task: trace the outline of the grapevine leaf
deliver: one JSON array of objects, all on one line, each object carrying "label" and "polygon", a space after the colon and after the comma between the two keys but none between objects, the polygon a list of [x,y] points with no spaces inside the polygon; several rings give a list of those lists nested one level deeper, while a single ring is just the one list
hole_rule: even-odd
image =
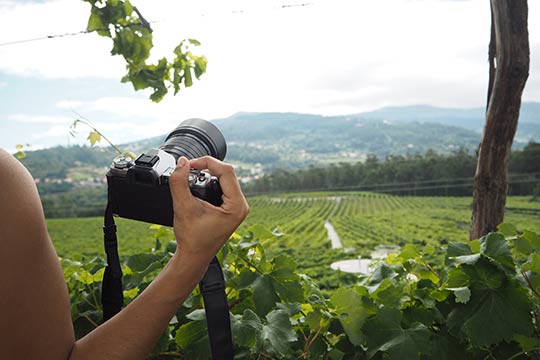
[{"label": "grapevine leaf", "polygon": [[506,278],[506,274],[502,271],[485,257],[481,257],[478,262],[472,265],[465,265],[460,267],[469,279],[469,285],[479,288],[490,288],[495,289],[501,287]]},{"label": "grapevine leaf", "polygon": [[461,264],[469,265],[473,265],[478,262],[478,261],[481,257],[481,254],[473,254],[471,255],[466,255],[454,257],[453,260],[455,260],[456,263]]},{"label": "grapevine leaf", "polygon": [[540,338],[538,337],[529,337],[521,335],[514,335],[514,340],[518,342],[521,347],[526,351],[540,348]]},{"label": "grapevine leaf", "polygon": [[540,250],[540,235],[534,232],[526,230],[524,230],[522,235],[521,236],[528,241],[531,246],[536,250]]},{"label": "grapevine leaf", "polygon": [[420,254],[416,248],[413,244],[406,244],[403,248],[399,255],[399,257],[403,259],[405,261],[411,259],[415,259],[421,256],[420,255]]},{"label": "grapevine leaf", "polygon": [[292,328],[288,315],[285,311],[279,310],[274,310],[266,315],[267,324],[263,326],[260,337],[264,350],[281,357],[285,357],[290,347],[289,343],[294,342],[297,338],[296,334]]},{"label": "grapevine leaf", "polygon": [[92,146],[96,144],[96,143],[101,141],[101,136],[98,132],[94,131],[91,131],[88,136],[87,139],[90,141],[91,145]]},{"label": "grapevine leaf", "polygon": [[395,359],[419,359],[421,355],[429,355],[431,351],[430,336],[430,332],[425,325],[419,323],[415,323],[409,328],[402,328],[401,323],[401,314],[399,310],[387,308],[381,308],[376,316],[367,320],[363,328],[367,342],[368,352],[368,357],[372,357],[379,351],[387,353],[390,360]]},{"label": "grapevine leaf", "polygon": [[432,345],[432,351],[431,358],[439,360],[447,360],[466,359],[465,349],[463,345],[457,339],[450,335],[445,332],[441,332],[434,336],[433,336],[431,341]]},{"label": "grapevine leaf", "polygon": [[369,314],[363,305],[361,296],[354,289],[339,288],[332,296],[330,300],[335,309],[334,311],[338,314],[339,320],[351,342],[356,345],[361,345],[363,341],[362,328],[365,320],[369,315]]},{"label": "grapevine leaf", "polygon": [[462,335],[468,336],[474,346],[485,346],[504,341],[510,342],[515,334],[529,336],[532,332],[531,304],[527,294],[521,286],[513,280],[508,279],[503,286],[497,289],[489,288],[473,289],[469,302],[463,305],[459,305],[449,313],[447,323],[451,333],[457,336]]},{"label": "grapevine leaf", "polygon": [[207,326],[205,321],[200,320],[198,321],[193,321],[183,324],[177,331],[175,337],[175,341],[179,348],[185,350],[203,337],[207,337]]},{"label": "grapevine leaf", "polygon": [[448,288],[455,288],[459,287],[468,286],[469,282],[469,278],[462,268],[452,268],[452,269],[448,271],[447,279],[444,286]]},{"label": "grapevine leaf", "polygon": [[501,223],[497,228],[498,232],[502,233],[505,236],[513,236],[517,235],[517,229],[513,224],[507,223]]},{"label": "grapevine leaf", "polygon": [[526,238],[522,236],[517,236],[512,238],[511,238],[514,242],[513,250],[518,253],[524,254],[526,255],[530,254],[533,250],[533,248],[527,238]]},{"label": "grapevine leaf", "polygon": [[275,235],[265,227],[261,225],[257,224],[252,226],[247,230],[247,231],[252,234],[253,238],[262,241],[268,239],[275,238]]},{"label": "grapevine leaf", "polygon": [[22,159],[26,157],[26,155],[23,151],[19,151],[15,153],[15,155],[18,159]]},{"label": "grapevine leaf", "polygon": [[459,243],[453,242],[448,245],[447,254],[448,257],[454,257],[473,254],[473,253],[468,243]]},{"label": "grapevine leaf", "polygon": [[457,288],[445,288],[448,290],[452,291],[454,294],[456,303],[460,303],[465,304],[469,301],[471,294],[471,290],[467,287],[461,287]]},{"label": "grapevine leaf", "polygon": [[491,233],[486,235],[483,241],[481,248],[481,252],[493,260],[498,264],[502,265],[505,270],[513,272],[515,271],[515,266],[509,246],[507,241],[504,236],[500,233]]},{"label": "grapevine leaf", "polygon": [[107,25],[102,21],[101,12],[102,10],[94,6],[92,6],[91,10],[91,14],[88,22],[87,29],[89,31],[97,31],[98,35],[110,37],[110,33],[108,29],[107,30]]},{"label": "grapevine leaf", "polygon": [[320,311],[312,311],[306,315],[305,320],[308,325],[312,331],[316,331],[320,328],[320,324],[322,317],[322,315]]},{"label": "grapevine leaf", "polygon": [[23,145],[21,144],[17,144],[16,146],[17,147],[15,148],[19,150],[23,148]]},{"label": "grapevine leaf", "polygon": [[303,294],[303,290],[302,286],[299,282],[289,281],[284,282],[276,280],[277,279],[272,278],[272,283],[275,290],[283,302],[287,302],[292,303],[299,302],[297,303],[303,302],[304,299]]},{"label": "grapevine leaf", "polygon": [[250,271],[249,269],[246,269],[241,271],[239,275],[231,280],[228,284],[236,284],[236,288],[240,290],[249,287],[255,280],[259,278],[260,275],[258,273]]},{"label": "grapevine leaf", "polygon": [[521,269],[524,271],[532,271],[540,274],[540,254],[536,253],[532,253],[530,257],[529,261],[522,265]]},{"label": "grapevine leaf", "polygon": [[204,309],[197,309],[186,315],[186,318],[195,321],[202,320],[206,320],[206,314]]},{"label": "grapevine leaf", "polygon": [[134,288],[129,290],[125,290],[124,289],[123,294],[125,298],[129,298],[131,299],[135,298],[138,293],[139,289],[138,288]]},{"label": "grapevine leaf", "polygon": [[277,303],[277,308],[286,312],[291,317],[301,312],[303,310],[302,309],[301,305],[297,303],[295,304],[289,304]]},{"label": "grapevine leaf", "polygon": [[269,275],[265,275],[260,276],[257,280],[255,280],[251,287],[253,292],[253,300],[256,307],[256,311],[259,316],[263,316],[269,313],[270,311],[280,299],[279,298],[274,288],[272,279]]},{"label": "grapevine leaf", "polygon": [[140,254],[135,254],[128,257],[126,261],[126,265],[128,265],[132,270],[139,271],[143,271],[146,269],[160,258],[156,254],[146,253],[138,253]]},{"label": "grapevine leaf", "polygon": [[246,309],[242,316],[238,315],[234,315],[232,319],[232,330],[235,341],[238,345],[253,348],[256,346],[257,340],[261,332],[263,327],[260,319],[251,309]]},{"label": "grapevine leaf", "polygon": [[271,274],[276,280],[283,281],[298,281],[298,276],[295,272],[297,265],[291,257],[284,255],[280,255],[273,260],[273,269]]}]

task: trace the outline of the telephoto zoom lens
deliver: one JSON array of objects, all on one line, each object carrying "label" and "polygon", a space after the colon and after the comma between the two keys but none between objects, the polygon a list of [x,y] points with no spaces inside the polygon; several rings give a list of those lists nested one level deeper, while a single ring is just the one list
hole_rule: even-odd
[{"label": "telephoto zoom lens", "polygon": [[168,135],[164,143],[158,148],[172,155],[178,160],[182,156],[191,159],[207,156],[211,156],[220,160],[224,160],[227,149],[225,139],[217,127],[210,122],[202,119],[193,118],[184,121],[173,131]]}]

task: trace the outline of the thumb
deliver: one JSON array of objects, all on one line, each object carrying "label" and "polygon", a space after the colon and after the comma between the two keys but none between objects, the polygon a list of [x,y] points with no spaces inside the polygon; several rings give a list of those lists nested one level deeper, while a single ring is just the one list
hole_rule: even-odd
[{"label": "thumb", "polygon": [[175,208],[179,206],[184,207],[192,201],[192,195],[190,190],[189,185],[188,179],[190,171],[189,160],[183,156],[178,159],[177,166],[174,171],[171,175],[169,181],[170,189],[173,201],[173,205]]}]

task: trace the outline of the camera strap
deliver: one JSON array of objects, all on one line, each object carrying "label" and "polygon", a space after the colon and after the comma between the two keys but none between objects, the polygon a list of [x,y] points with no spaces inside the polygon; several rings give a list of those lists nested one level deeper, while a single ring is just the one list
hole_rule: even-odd
[{"label": "camera strap", "polygon": [[[225,288],[224,275],[218,260],[215,256],[208,267],[207,271],[199,284],[205,307],[205,312],[213,360],[232,360],[234,356],[229,309]],[[107,261],[102,284],[102,291],[103,321],[107,321],[120,311],[124,302],[122,280],[122,272],[118,252],[118,245],[112,209],[110,200],[107,205],[104,217],[104,245],[106,253]]]}]

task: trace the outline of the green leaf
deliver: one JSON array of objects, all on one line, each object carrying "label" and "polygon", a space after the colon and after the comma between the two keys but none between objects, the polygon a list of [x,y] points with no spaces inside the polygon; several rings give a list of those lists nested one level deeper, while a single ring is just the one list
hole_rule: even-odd
[{"label": "green leaf", "polygon": [[250,309],[245,309],[242,316],[237,315],[233,316],[232,321],[232,330],[235,341],[239,346],[243,346],[253,348],[255,347],[258,339],[262,331],[263,327],[262,323],[259,317]]},{"label": "green leaf", "polygon": [[91,10],[91,14],[89,18],[87,27],[87,31],[97,31],[98,35],[110,37],[110,32],[108,29],[108,24],[105,24],[102,19],[102,14],[101,9],[94,6],[92,6]]},{"label": "green leaf", "polygon": [[522,271],[532,271],[537,273],[540,274],[540,254],[536,253],[532,253],[528,261],[524,264],[521,266]]},{"label": "green leaf", "polygon": [[362,327],[366,318],[370,315],[363,305],[362,298],[355,290],[351,289],[339,288],[331,297],[330,301],[334,306],[334,310],[350,341],[354,344],[359,346],[363,343]]},{"label": "green leaf", "polygon": [[322,318],[322,315],[320,311],[312,311],[306,315],[305,320],[308,325],[312,331],[316,331],[321,327],[320,323]]},{"label": "green leaf", "polygon": [[296,271],[297,265],[291,257],[284,255],[280,255],[272,260],[273,269],[270,274],[273,277],[277,280],[282,281],[298,281],[298,276],[295,271]]},{"label": "green leaf", "polygon": [[416,248],[413,244],[406,244],[403,248],[399,255],[399,257],[403,259],[405,261],[411,259],[415,259],[421,256],[420,255],[420,254]]},{"label": "green leaf", "polygon": [[180,349],[186,349],[193,343],[198,340],[202,337],[207,334],[207,327],[205,321],[191,321],[181,326],[177,331],[175,336],[175,340]]},{"label": "green leaf", "polygon": [[469,285],[478,288],[486,288],[495,289],[501,287],[507,277],[503,271],[488,259],[482,256],[474,265],[463,265],[461,268],[468,278],[469,280]]},{"label": "green leaf", "polygon": [[304,301],[303,293],[303,289],[302,285],[298,282],[292,281],[280,281],[272,278],[272,283],[274,288],[276,292],[279,296],[282,302],[295,303],[300,303]]},{"label": "green leaf", "polygon": [[124,297],[132,299],[136,297],[139,291],[139,289],[138,288],[134,288],[129,290],[124,290],[123,293]]},{"label": "green leaf", "polygon": [[513,225],[509,223],[501,223],[497,228],[498,232],[502,233],[503,235],[508,237],[517,235],[518,232],[516,227]]},{"label": "green leaf", "polygon": [[275,310],[266,315],[267,324],[263,326],[260,337],[264,349],[272,354],[283,357],[287,355],[290,347],[290,343],[297,340],[296,334],[292,328],[288,315],[285,311],[279,310]]},{"label": "green leaf", "polygon": [[238,276],[235,277],[229,281],[229,285],[236,284],[236,288],[240,290],[249,287],[256,280],[261,276],[257,273],[250,270],[246,268],[240,272]]},{"label": "green leaf", "polygon": [[527,351],[540,348],[540,337],[531,337],[520,335],[515,335],[514,340],[518,342],[519,344],[523,349],[523,350]]},{"label": "green leaf", "polygon": [[418,323],[413,323],[411,327],[404,329],[401,325],[401,314],[399,310],[386,308],[381,308],[375,317],[368,319],[363,327],[363,330],[367,341],[368,355],[370,358],[380,351],[388,354],[388,359],[398,359],[402,360],[415,359],[419,359],[421,355],[428,355],[431,353],[430,332],[425,325]]},{"label": "green leaf", "polygon": [[442,331],[432,336],[431,342],[432,344],[432,350],[431,359],[442,360],[450,360],[467,359],[466,351],[464,346],[454,337]]},{"label": "green leaf", "polygon": [[246,230],[250,233],[251,233],[254,239],[258,239],[259,241],[263,241],[263,240],[275,238],[275,235],[265,227],[259,224],[255,224],[257,225],[253,225]]},{"label": "green leaf", "polygon": [[263,316],[269,313],[272,308],[274,308],[275,304],[280,300],[274,288],[272,278],[267,274],[261,276],[255,281],[251,287],[253,292],[253,300],[256,307],[256,311],[259,316]]},{"label": "green leaf", "polygon": [[447,323],[451,333],[457,336],[467,336],[474,346],[487,346],[503,341],[510,342],[515,334],[529,336],[532,332],[532,320],[531,313],[532,307],[526,291],[516,281],[508,279],[503,286],[497,289],[489,288],[476,289],[472,288],[471,298],[466,304],[455,307],[448,316]]},{"label": "green leaf", "polygon": [[191,87],[193,84],[192,76],[191,72],[191,68],[187,67],[185,68],[184,69],[184,85],[187,89],[187,87]]},{"label": "green leaf", "polygon": [[524,230],[521,236],[522,237],[527,240],[532,247],[536,250],[540,250],[540,235],[534,232],[526,230]]},{"label": "green leaf", "polygon": [[454,294],[456,303],[460,303],[465,304],[469,301],[471,294],[471,290],[467,287],[461,287],[457,288],[445,288],[448,290],[452,291]]},{"label": "green leaf", "polygon": [[87,139],[90,141],[91,145],[92,146],[96,144],[98,142],[100,142],[102,137],[101,136],[98,132],[94,131],[91,131],[88,136]]},{"label": "green leaf", "polygon": [[19,151],[15,153],[15,156],[19,159],[25,158],[26,156],[26,155],[23,151]]},{"label": "green leaf", "polygon": [[143,271],[159,259],[159,256],[149,253],[140,253],[138,254],[130,255],[126,261],[126,265],[130,267],[132,270],[139,271]]},{"label": "green leaf", "polygon": [[17,144],[16,146],[17,147],[15,148],[19,150],[23,148],[23,145],[21,144]]},{"label": "green leaf", "polygon": [[459,243],[453,242],[448,244],[447,252],[447,256],[450,258],[466,255],[469,255],[474,254],[473,253],[468,243]]},{"label": "green leaf", "polygon": [[470,255],[467,255],[459,256],[452,258],[455,262],[459,264],[472,265],[476,264],[481,257],[481,254],[474,254]]},{"label": "green leaf", "polygon": [[509,246],[507,241],[503,235],[499,233],[490,233],[484,237],[481,248],[481,252],[497,263],[501,265],[504,269],[508,271],[515,272],[515,266]]}]

